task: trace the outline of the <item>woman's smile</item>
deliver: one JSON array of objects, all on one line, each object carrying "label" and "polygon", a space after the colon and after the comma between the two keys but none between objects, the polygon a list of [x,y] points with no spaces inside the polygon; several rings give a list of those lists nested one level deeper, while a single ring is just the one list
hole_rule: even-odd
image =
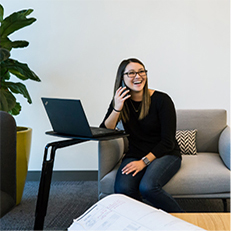
[{"label": "woman's smile", "polygon": [[135,73],[135,77],[133,78],[131,78],[126,75],[124,75],[124,79],[125,83],[130,90],[133,91],[137,92],[138,91],[143,91],[144,85],[145,87],[146,80],[147,78],[143,76],[141,77],[138,73],[144,70],[144,68],[141,64],[137,63],[134,63],[132,62],[128,64],[125,70],[125,73],[131,73],[131,72]]}]

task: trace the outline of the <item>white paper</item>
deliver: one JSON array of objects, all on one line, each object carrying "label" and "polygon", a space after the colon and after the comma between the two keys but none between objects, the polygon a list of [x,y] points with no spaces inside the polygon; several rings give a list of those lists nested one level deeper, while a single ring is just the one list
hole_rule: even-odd
[{"label": "white paper", "polygon": [[184,231],[189,230],[205,230],[180,219],[173,216],[161,210],[155,208],[133,199],[124,195],[118,194],[113,194],[104,198],[98,202],[89,209],[81,216],[74,220],[73,224],[68,228],[68,231],[79,230],[98,230],[102,231],[107,230],[119,230],[123,231],[146,230],[175,230],[179,231],[180,230]]}]

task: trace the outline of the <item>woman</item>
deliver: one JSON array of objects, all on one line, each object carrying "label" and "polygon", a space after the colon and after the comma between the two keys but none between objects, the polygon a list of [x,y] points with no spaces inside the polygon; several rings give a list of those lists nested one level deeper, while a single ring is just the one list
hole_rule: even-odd
[{"label": "woman", "polygon": [[[174,105],[171,99],[167,94],[154,90],[148,89],[147,76],[147,71],[141,61],[134,58],[122,61],[118,69],[114,89],[114,98],[111,103],[105,118],[100,126],[115,130],[118,121],[122,120],[125,131],[129,134],[128,138],[129,142],[129,148],[122,161],[122,163],[117,173],[115,184],[115,193],[121,193],[141,201],[142,198],[148,200],[154,207],[162,209],[168,212],[181,212],[182,210],[172,196],[165,192],[162,188],[174,175],[179,170],[181,163],[181,157],[179,148],[175,138],[176,128],[176,115]],[[120,86],[125,83],[125,87]]]}]

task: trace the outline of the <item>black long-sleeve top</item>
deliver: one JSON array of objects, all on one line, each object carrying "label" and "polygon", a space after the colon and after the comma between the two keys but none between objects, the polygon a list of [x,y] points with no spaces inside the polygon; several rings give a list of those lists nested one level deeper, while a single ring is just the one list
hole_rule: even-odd
[{"label": "black long-sleeve top", "polygon": [[[155,91],[154,92],[151,97],[151,103],[148,115],[142,120],[138,120],[139,112],[134,111],[134,105],[137,109],[140,103],[141,102],[136,102],[129,99],[127,101],[130,112],[129,121],[123,124],[125,131],[129,134],[128,138],[129,142],[129,149],[125,156],[125,157],[132,157],[140,159],[146,155],[150,152],[154,154],[157,158],[161,157],[165,155],[172,155],[181,156],[178,144],[175,137],[176,129],[176,114],[174,105],[170,97],[166,93]],[[113,105],[111,101],[107,114],[99,127],[105,127],[105,121],[111,113],[113,109]]]}]

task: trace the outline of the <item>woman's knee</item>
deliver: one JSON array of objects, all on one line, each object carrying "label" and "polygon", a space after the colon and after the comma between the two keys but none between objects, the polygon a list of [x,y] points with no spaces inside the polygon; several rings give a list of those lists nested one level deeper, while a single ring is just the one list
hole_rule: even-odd
[{"label": "woman's knee", "polygon": [[156,184],[156,185],[147,184],[143,184],[141,183],[139,187],[139,190],[143,198],[147,198],[151,195],[154,196],[160,192],[161,190],[161,189],[160,185]]},{"label": "woman's knee", "polygon": [[122,183],[124,182],[116,182],[114,187],[115,193],[118,193],[127,194],[128,190],[129,192],[129,187],[127,187],[127,184]]}]

